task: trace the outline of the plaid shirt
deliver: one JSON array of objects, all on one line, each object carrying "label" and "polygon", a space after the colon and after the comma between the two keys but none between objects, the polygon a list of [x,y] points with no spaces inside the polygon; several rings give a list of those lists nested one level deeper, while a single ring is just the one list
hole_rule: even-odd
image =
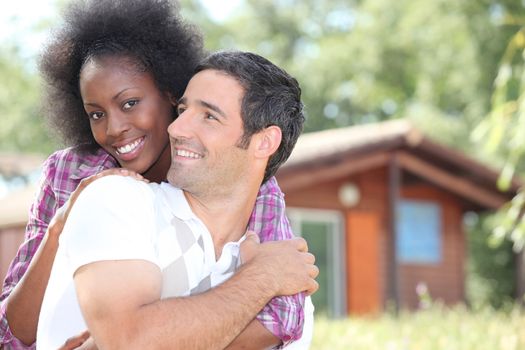
[{"label": "plaid shirt", "polygon": [[[80,155],[73,149],[69,148],[54,153],[46,161],[43,166],[43,174],[37,195],[30,209],[29,221],[26,229],[25,238],[9,268],[6,276],[0,297],[0,345],[5,350],[34,349],[36,345],[27,346],[14,337],[10,331],[6,316],[6,305],[5,301],[25,273],[31,260],[39,246],[45,234],[48,224],[55,213],[66,201],[82,179],[106,169],[116,167],[117,164],[113,158],[102,150],[98,151],[95,155]],[[249,228],[259,234],[261,241],[289,239],[293,237],[290,225],[285,215],[284,197],[277,184],[275,178],[271,178],[260,188],[255,207],[250,219]],[[285,345],[301,337],[304,318],[304,293],[289,297],[277,297],[271,300],[260,313],[257,318],[267,329],[282,340]]]}]

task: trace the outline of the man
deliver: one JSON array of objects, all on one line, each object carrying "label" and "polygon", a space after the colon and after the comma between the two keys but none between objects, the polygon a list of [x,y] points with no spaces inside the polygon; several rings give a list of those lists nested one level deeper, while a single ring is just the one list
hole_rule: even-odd
[{"label": "man", "polygon": [[[127,178],[109,177],[94,181],[78,199],[66,224],[42,309],[36,346],[49,346],[61,334],[72,334],[86,326],[79,319],[79,307],[95,341],[100,348],[150,349],[159,348],[204,349],[232,347],[248,339],[254,347],[274,346],[281,342],[253,318],[276,295],[290,295],[302,291],[313,292],[319,287],[314,279],[318,271],[303,239],[258,244],[254,235],[245,235],[247,224],[261,183],[270,177],[288,157],[300,133],[304,119],[298,83],[283,71],[260,56],[247,53],[219,53],[211,56],[200,65],[179,103],[179,116],[169,127],[173,163],[168,173],[169,184],[149,185]],[[74,275],[74,283],[59,284],[57,276]],[[100,220],[104,225],[94,225],[93,220]]]}]

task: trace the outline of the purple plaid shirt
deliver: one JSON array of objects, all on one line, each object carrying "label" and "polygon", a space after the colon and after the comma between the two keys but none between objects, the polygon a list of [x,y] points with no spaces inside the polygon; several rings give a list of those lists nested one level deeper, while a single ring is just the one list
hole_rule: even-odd
[{"label": "purple plaid shirt", "polygon": [[[34,349],[36,345],[27,346],[14,337],[10,331],[5,312],[6,305],[5,301],[25,273],[32,258],[44,237],[48,224],[58,208],[64,204],[82,179],[106,169],[116,167],[117,163],[112,157],[102,150],[98,151],[96,155],[80,155],[73,149],[69,148],[54,153],[47,159],[43,166],[43,173],[38,193],[30,209],[30,215],[25,235],[25,241],[20,247],[8,270],[0,297],[0,345],[4,350],[13,349]],[[285,208],[284,197],[275,179],[271,178],[260,188],[255,207],[250,219],[249,228],[259,234],[261,241],[289,239],[293,237],[290,225],[285,215]],[[303,306],[305,297],[303,293],[290,297],[277,297],[271,300],[258,315],[257,319],[271,332],[282,340],[285,345],[301,337],[304,318]]]}]

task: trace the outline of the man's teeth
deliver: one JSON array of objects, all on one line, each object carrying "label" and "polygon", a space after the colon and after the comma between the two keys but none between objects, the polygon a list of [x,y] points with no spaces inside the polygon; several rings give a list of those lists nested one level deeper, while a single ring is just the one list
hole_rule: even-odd
[{"label": "man's teeth", "polygon": [[129,153],[130,152],[134,150],[140,143],[142,139],[138,139],[138,140],[124,146],[120,147],[117,148],[118,153],[123,154]]},{"label": "man's teeth", "polygon": [[177,150],[176,153],[176,155],[188,158],[192,158],[197,159],[202,158],[202,156],[196,153],[185,150]]}]

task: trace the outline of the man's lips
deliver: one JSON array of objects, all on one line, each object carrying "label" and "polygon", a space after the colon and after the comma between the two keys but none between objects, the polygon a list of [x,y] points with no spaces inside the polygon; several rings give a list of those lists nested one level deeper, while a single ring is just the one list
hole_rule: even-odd
[{"label": "man's lips", "polygon": [[194,159],[200,159],[204,156],[198,153],[183,149],[176,149],[175,151],[175,155],[180,157]]}]

